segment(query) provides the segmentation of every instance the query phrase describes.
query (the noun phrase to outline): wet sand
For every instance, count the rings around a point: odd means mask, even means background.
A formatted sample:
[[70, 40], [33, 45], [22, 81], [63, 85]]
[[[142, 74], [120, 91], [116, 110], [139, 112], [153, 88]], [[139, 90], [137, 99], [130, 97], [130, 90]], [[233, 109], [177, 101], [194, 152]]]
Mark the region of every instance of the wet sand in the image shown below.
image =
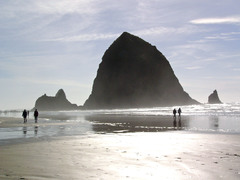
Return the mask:
[[[46, 123], [46, 121], [42, 121], [40, 118], [36, 124], [35, 121], [33, 118], [29, 118], [27, 119], [27, 123], [23, 123], [23, 118], [7, 117], [0, 117], [0, 128], [4, 128], [19, 127], [31, 127], [36, 125], [40, 126], [49, 125], [55, 125], [66, 124], [66, 123], [58, 121], [54, 122], [53, 121], [49, 122]], [[69, 122], [68, 124], [70, 124]]]
[[[18, 143], [3, 145], [0, 146], [0, 179], [31, 179], [35, 180], [56, 179], [140, 179], [222, 179], [240, 179], [240, 149], [239, 134], [196, 133], [185, 131], [167, 131], [165, 132], [151, 132], [96, 134], [66, 137], [52, 137], [40, 139], [34, 138], [27, 141], [19, 139]], [[10, 122], [7, 117], [5, 121], [1, 118], [0, 123], [1, 128], [17, 122], [21, 119], [14, 119]]]

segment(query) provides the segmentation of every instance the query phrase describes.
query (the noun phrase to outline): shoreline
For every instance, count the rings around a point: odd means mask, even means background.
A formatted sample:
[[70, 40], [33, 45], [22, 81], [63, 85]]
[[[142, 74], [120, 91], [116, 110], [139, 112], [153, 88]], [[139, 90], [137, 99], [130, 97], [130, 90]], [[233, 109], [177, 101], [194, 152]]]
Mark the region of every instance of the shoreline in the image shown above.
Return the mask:
[[[23, 118], [15, 117], [0, 117], [0, 145], [7, 144], [4, 142], [10, 142], [9, 145], [13, 141], [12, 143], [29, 141], [31, 139], [44, 139], [53, 137], [76, 136], [92, 134], [117, 134], [128, 133], [151, 132], [164, 132], [179, 131], [188, 133], [209, 134], [213, 134], [240, 135], [238, 125], [235, 121], [235, 129], [226, 129], [232, 125], [226, 123], [227, 119], [225, 117], [223, 122], [217, 120], [219, 119], [209, 119], [209, 117], [197, 117], [195, 116], [191, 117], [187, 116], [183, 118], [182, 123], [183, 126], [174, 128], [172, 118], [171, 116], [130, 116], [98, 115], [77, 117], [65, 116], [67, 117], [56, 115], [52, 117], [50, 116], [46, 118], [39, 118], [37, 124], [33, 118], [29, 118], [27, 123], [23, 123]], [[220, 126], [229, 126], [224, 129], [218, 129]]]

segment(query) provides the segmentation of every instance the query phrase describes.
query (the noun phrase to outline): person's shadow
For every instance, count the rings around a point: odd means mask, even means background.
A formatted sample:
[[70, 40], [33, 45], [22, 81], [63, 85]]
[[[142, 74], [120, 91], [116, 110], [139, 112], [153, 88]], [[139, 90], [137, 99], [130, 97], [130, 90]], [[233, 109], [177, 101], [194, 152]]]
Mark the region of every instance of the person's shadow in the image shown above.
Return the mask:
[[173, 118], [173, 125], [174, 129], [182, 129], [182, 125], [181, 116], [178, 116], [178, 120], [177, 122], [177, 118], [175, 115]]
[[212, 128], [214, 130], [218, 130], [219, 128], [219, 118], [216, 116], [210, 116], [209, 118], [210, 124], [210, 128]]
[[180, 117], [179, 115], [178, 120], [178, 129], [181, 129], [182, 127], [181, 115]]
[[27, 133], [27, 127], [24, 126], [23, 129], [23, 134], [26, 135]]
[[34, 133], [36, 137], [38, 133], [38, 126], [35, 126], [34, 129]]
[[173, 126], [175, 130], [177, 126], [176, 116], [174, 116], [173, 119]]

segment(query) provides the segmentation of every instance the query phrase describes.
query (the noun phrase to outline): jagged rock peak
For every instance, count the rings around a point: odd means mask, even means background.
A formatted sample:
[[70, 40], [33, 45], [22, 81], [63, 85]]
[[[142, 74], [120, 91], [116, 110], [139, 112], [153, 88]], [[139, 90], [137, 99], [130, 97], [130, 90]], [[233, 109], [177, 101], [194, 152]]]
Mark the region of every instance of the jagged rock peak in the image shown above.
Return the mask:
[[138, 37], [127, 32], [123, 32], [117, 39], [116, 41], [122, 40], [126, 40], [130, 41], [134, 40], [134, 41], [138, 40], [140, 42], [147, 42], [142, 39]]
[[60, 89], [56, 94], [55, 96], [48, 96], [45, 94], [37, 99], [35, 103], [35, 107], [32, 109], [37, 109], [43, 111], [50, 111], [67, 110], [74, 110], [78, 108], [76, 104], [73, 104], [71, 103], [67, 100], [65, 92], [64, 93], [63, 89]]
[[222, 103], [219, 98], [217, 90], [214, 90], [212, 94], [209, 95], [208, 99], [208, 103], [211, 104], [221, 104]]
[[96, 77], [94, 81], [91, 95], [89, 97], [84, 104], [84, 108], [120, 108], [143, 107], [165, 106], [170, 105], [175, 105], [198, 104], [198, 102], [192, 99], [183, 89], [173, 71], [168, 61], [162, 53], [154, 46], [140, 38], [124, 31], [113, 43], [106, 51], [103, 56]]
[[63, 89], [59, 89], [57, 93], [56, 94], [57, 99], [58, 98], [62, 98], [66, 99], [66, 95]]
[[132, 45], [137, 44], [139, 45], [137, 46], [143, 45], [147, 45], [145, 44], [151, 45], [151, 44], [138, 37], [127, 32], [123, 32], [113, 43], [110, 47], [113, 47], [117, 45], [121, 47], [128, 45], [128, 47], [132, 47], [130, 46], [135, 47]]

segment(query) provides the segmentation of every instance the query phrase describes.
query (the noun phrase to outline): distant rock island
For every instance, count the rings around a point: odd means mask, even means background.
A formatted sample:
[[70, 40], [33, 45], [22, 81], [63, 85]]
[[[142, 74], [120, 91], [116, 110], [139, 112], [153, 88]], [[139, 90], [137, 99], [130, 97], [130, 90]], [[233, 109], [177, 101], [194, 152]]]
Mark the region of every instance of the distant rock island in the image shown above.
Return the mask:
[[84, 108], [92, 109], [111, 108], [123, 108], [148, 107], [178, 105], [183, 105], [198, 104], [200, 103], [193, 99], [184, 91], [168, 61], [161, 52], [158, 51], [156, 47], [143, 40], [140, 38], [125, 32], [119, 37], [113, 43], [107, 50], [103, 56], [102, 61], [99, 66], [96, 77], [94, 81], [92, 91], [89, 97], [84, 104]]
[[222, 104], [222, 103], [219, 98], [217, 91], [218, 90], [214, 90], [212, 94], [209, 95], [208, 99], [208, 103], [211, 104]]
[[35, 105], [34, 109], [37, 109], [43, 111], [50, 111], [67, 110], [72, 110], [80, 108], [75, 104], [71, 104], [67, 99], [64, 91], [62, 90], [64, 89], [60, 89], [56, 94], [56, 96], [52, 97], [53, 96], [48, 96], [45, 94], [37, 99]]

